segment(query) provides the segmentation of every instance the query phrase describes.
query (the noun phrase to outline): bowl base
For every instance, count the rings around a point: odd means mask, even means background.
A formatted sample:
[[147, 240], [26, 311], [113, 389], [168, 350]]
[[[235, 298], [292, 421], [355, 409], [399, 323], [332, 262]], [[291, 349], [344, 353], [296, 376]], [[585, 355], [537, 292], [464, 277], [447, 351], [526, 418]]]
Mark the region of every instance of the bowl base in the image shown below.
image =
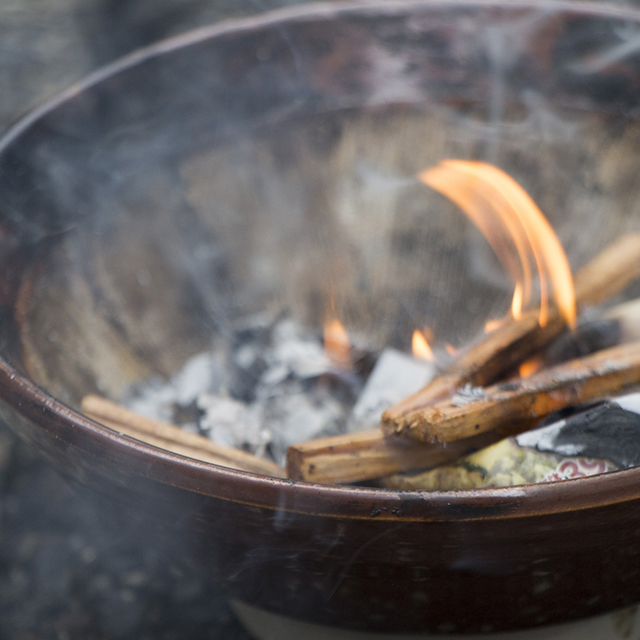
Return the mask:
[[232, 600], [231, 605], [243, 626], [258, 640], [282, 640], [286, 638], [297, 638], [301, 640], [492, 640], [585, 640], [640, 640], [640, 607], [636, 605], [616, 612], [574, 622], [513, 632], [491, 633], [478, 635], [438, 634], [390, 634], [349, 630], [315, 624], [272, 613], [237, 600]]

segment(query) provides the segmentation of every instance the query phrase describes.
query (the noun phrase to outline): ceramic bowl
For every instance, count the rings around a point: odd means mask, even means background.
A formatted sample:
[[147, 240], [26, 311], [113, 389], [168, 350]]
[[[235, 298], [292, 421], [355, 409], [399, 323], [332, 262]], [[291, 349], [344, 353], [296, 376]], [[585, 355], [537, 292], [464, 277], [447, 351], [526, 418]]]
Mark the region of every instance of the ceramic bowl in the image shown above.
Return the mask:
[[400, 345], [415, 318], [426, 319], [440, 339], [462, 345], [492, 313], [509, 304], [510, 287], [481, 240], [455, 209], [420, 186], [413, 175], [444, 157], [478, 158], [497, 164], [516, 177], [546, 212], [576, 269], [622, 232], [639, 229], [640, 11], [595, 4], [451, 0], [309, 5], [215, 25], [145, 48], [96, 73], [21, 120], [0, 140], [0, 415], [15, 432], [70, 477], [127, 502], [168, 528], [183, 523], [185, 551], [222, 574], [231, 597], [242, 606], [300, 621], [367, 631], [406, 633], [474, 633], [521, 629], [582, 618], [640, 601], [640, 468], [550, 484], [454, 492], [403, 492], [351, 486], [319, 486], [238, 472], [168, 453], [113, 432], [78, 413], [79, 399], [93, 391], [118, 401], [133, 382], [176, 373], [186, 360], [245, 315], [283, 307], [303, 324], [317, 328], [332, 286], [345, 323], [375, 346]]

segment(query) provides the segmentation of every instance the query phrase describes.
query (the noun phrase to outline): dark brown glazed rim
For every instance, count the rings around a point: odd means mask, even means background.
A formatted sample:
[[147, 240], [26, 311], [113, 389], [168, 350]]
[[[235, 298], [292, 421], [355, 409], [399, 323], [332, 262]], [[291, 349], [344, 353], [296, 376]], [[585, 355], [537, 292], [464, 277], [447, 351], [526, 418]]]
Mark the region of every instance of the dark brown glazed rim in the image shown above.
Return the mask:
[[[17, 412], [71, 447], [79, 449], [85, 457], [107, 456], [112, 465], [135, 465], [136, 474], [159, 483], [245, 505], [309, 515], [357, 519], [375, 518], [400, 522], [423, 521], [496, 520], [586, 510], [640, 499], [640, 468], [631, 469], [561, 482], [498, 488], [444, 492], [401, 491], [305, 483], [265, 477], [212, 465], [167, 452], [119, 434], [91, 420], [52, 397], [0, 357], [0, 397]], [[104, 79], [144, 61], [182, 47], [219, 36], [252, 31], [283, 21], [335, 19], [356, 12], [395, 15], [413, 7], [482, 7], [547, 9], [586, 15], [626, 18], [640, 24], [640, 11], [597, 3], [460, 0], [429, 2], [415, 0], [404, 2], [350, 2], [312, 5], [278, 10], [254, 17], [231, 20], [166, 40], [137, 51], [97, 71], [18, 121], [0, 141], [0, 154], [4, 152], [18, 136], [45, 114], [74, 96]]]

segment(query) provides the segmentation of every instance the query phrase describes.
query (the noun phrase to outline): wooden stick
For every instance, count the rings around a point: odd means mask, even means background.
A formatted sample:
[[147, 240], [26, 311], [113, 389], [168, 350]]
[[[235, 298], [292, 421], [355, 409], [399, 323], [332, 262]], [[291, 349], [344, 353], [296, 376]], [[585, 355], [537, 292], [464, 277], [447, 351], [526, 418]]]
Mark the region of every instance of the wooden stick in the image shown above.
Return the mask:
[[331, 483], [351, 483], [415, 469], [424, 469], [450, 462], [477, 450], [488, 446], [503, 438], [522, 432], [530, 425], [518, 424], [515, 429], [498, 429], [446, 445], [417, 443], [404, 438], [382, 437], [379, 430], [324, 438], [289, 446], [287, 453], [287, 476], [293, 479], [326, 484]]
[[618, 333], [620, 341], [628, 342], [638, 340], [640, 340], [640, 297], [615, 306], [603, 313], [603, 319], [618, 323]]
[[128, 436], [160, 448], [189, 457], [227, 467], [269, 476], [284, 477], [284, 470], [276, 464], [240, 450], [215, 444], [205, 437], [185, 431], [176, 426], [149, 419], [126, 409], [115, 403], [94, 395], [88, 395], [82, 400], [81, 409], [87, 416], [104, 425]]
[[527, 379], [495, 385], [487, 388], [470, 388], [468, 393], [462, 393], [414, 413], [404, 433], [408, 437], [425, 442], [451, 442], [477, 434], [484, 433], [501, 426], [541, 419], [552, 412], [569, 406], [583, 404], [622, 390], [632, 385], [640, 383], [640, 342], [634, 342], [598, 352], [590, 356], [573, 360], [543, 371]]
[[[465, 385], [484, 386], [495, 382], [524, 360], [548, 344], [564, 330], [566, 325], [556, 308], [549, 310], [548, 323], [543, 327], [539, 326], [537, 312], [527, 312], [519, 320], [510, 322], [487, 336], [460, 354], [444, 374], [433, 379], [426, 387], [387, 410], [382, 417], [382, 430], [388, 434], [403, 434], [412, 420], [412, 413], [449, 396], [455, 389]], [[577, 308], [581, 308], [604, 301], [607, 297], [616, 295], [640, 275], [640, 234], [629, 234], [620, 237], [579, 271], [574, 280]]]
[[579, 271], [574, 281], [575, 297], [580, 307], [595, 306], [623, 291], [628, 285], [640, 276], [640, 233], [629, 233], [621, 236], [593, 259]]

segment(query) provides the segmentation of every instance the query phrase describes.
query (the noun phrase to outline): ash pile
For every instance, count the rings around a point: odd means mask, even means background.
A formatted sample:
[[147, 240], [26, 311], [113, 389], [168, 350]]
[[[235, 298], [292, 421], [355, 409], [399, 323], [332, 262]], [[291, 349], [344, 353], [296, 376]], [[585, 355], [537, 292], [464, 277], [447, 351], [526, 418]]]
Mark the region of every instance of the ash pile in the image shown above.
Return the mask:
[[218, 444], [241, 449], [283, 465], [289, 445], [323, 437], [376, 428], [383, 410], [426, 385], [436, 372], [434, 364], [390, 348], [378, 353], [365, 349], [349, 348], [348, 362], [334, 356], [324, 347], [322, 336], [304, 329], [288, 315], [272, 319], [264, 314], [237, 321], [229, 337], [216, 339], [211, 350], [192, 357], [169, 382], [157, 379], [132, 387], [124, 403], [129, 409], [150, 418], [179, 425], [185, 429], [206, 436]]

